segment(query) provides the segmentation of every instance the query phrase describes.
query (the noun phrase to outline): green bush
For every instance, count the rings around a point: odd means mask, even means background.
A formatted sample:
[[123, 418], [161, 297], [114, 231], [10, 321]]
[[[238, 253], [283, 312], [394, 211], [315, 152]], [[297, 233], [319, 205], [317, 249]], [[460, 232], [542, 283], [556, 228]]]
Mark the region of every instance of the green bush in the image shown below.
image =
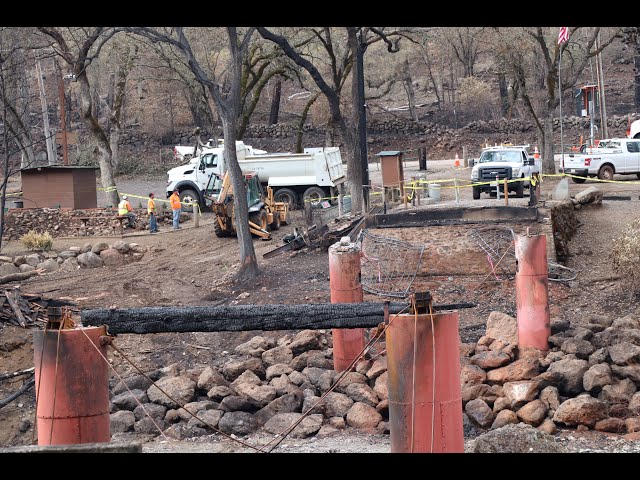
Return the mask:
[[640, 220], [635, 220], [627, 225], [622, 232], [621, 236], [613, 241], [611, 256], [614, 268], [618, 272], [627, 280], [627, 284], [636, 295], [640, 295]]
[[49, 251], [52, 247], [53, 243], [53, 239], [49, 232], [39, 233], [31, 229], [29, 232], [21, 237], [20, 240], [23, 245], [30, 250], [36, 250]]

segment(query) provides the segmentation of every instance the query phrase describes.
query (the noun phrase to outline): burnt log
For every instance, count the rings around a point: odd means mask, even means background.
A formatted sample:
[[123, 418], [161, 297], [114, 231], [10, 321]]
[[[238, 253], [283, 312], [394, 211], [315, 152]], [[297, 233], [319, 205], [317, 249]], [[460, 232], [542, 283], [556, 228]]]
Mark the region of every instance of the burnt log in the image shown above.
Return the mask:
[[[126, 333], [199, 332], [270, 330], [293, 330], [343, 328], [373, 328], [385, 321], [385, 303], [342, 303], [340, 304], [278, 304], [201, 307], [147, 307], [131, 309], [98, 309], [81, 311], [80, 315], [82, 326], [97, 326], [106, 325], [109, 333], [113, 335]], [[409, 309], [407, 303], [389, 302], [389, 314], [407, 313]], [[471, 304], [433, 306], [435, 311], [450, 310], [476, 306]]]

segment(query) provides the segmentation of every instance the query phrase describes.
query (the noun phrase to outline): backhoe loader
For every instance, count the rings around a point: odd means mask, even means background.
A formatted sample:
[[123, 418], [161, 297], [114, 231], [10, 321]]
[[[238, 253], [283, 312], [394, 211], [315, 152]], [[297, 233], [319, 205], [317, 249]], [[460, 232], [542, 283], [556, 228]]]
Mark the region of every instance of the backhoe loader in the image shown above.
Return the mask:
[[[289, 203], [285, 202], [275, 202], [272, 189], [268, 186], [266, 196], [257, 174], [253, 172], [243, 172], [243, 176], [247, 190], [247, 200], [249, 216], [248, 220], [251, 233], [263, 240], [271, 240], [270, 230], [278, 230], [281, 224], [285, 225], [290, 223]], [[212, 201], [211, 207], [216, 216], [213, 228], [217, 237], [228, 237], [236, 234], [234, 210], [234, 198], [233, 189], [228, 171], [226, 172], [221, 182], [217, 196], [205, 195], [206, 198]], [[213, 173], [205, 192], [217, 192], [216, 184], [220, 182], [220, 177]]]

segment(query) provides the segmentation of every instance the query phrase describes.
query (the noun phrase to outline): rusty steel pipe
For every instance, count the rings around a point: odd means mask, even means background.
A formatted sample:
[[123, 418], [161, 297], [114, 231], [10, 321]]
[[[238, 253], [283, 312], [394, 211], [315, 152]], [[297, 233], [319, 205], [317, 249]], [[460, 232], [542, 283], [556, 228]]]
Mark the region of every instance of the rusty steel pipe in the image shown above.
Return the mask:
[[[392, 453], [464, 453], [464, 442], [460, 374], [458, 320], [459, 316], [457, 311], [433, 313], [433, 331], [430, 314], [421, 314], [416, 317], [412, 314], [401, 314], [393, 317], [386, 332], [386, 337], [389, 413]], [[435, 336], [435, 363], [434, 355], [432, 331]], [[412, 417], [415, 411], [415, 423]], [[434, 396], [434, 379], [435, 383], [435, 401]]]
[[[360, 249], [357, 244], [342, 240], [329, 248], [330, 293], [331, 297], [331, 303], [363, 303], [363, 292], [361, 282], [361, 276]], [[345, 370], [362, 351], [365, 345], [364, 328], [355, 328], [353, 329], [332, 329], [333, 344], [334, 370], [340, 372]]]
[[534, 348], [545, 351], [549, 349], [548, 339], [551, 333], [550, 326], [550, 316], [548, 296], [548, 269], [546, 244], [547, 238], [545, 234], [528, 236], [523, 234], [515, 237], [515, 252], [517, 269], [515, 278], [518, 334], [519, 348]]
[[37, 402], [37, 421], [38, 445], [56, 445], [110, 442], [109, 390], [108, 385], [108, 366], [95, 347], [106, 357], [108, 348], [100, 340], [106, 333], [106, 326], [55, 330], [34, 331], [34, 360]]

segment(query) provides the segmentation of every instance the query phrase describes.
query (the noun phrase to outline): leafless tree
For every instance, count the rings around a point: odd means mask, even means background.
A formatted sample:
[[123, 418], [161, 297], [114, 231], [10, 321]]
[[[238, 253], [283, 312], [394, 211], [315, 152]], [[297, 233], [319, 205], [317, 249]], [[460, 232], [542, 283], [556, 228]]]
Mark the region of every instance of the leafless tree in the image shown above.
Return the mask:
[[636, 110], [640, 110], [640, 27], [624, 27], [622, 30], [622, 41], [633, 49], [634, 73], [634, 80], [633, 84], [634, 90], [634, 104]]
[[105, 190], [106, 197], [113, 206], [117, 205], [119, 198], [115, 183], [112, 162], [112, 151], [108, 135], [98, 121], [90, 82], [86, 70], [99, 55], [102, 48], [117, 32], [117, 28], [97, 27], [37, 27], [38, 31], [50, 42], [48, 46], [66, 65], [70, 70], [69, 74], [74, 75], [77, 83], [80, 99], [80, 115], [90, 135], [98, 150], [98, 161], [102, 186]]
[[236, 153], [237, 127], [241, 112], [241, 84], [243, 73], [243, 59], [249, 47], [254, 28], [247, 28], [241, 33], [234, 27], [226, 27], [228, 60], [222, 69], [225, 74], [219, 74], [214, 69], [204, 70], [207, 66], [198, 59], [185, 30], [181, 27], [158, 29], [143, 27], [128, 27], [127, 30], [142, 36], [154, 42], [162, 42], [175, 48], [182, 56], [198, 82], [205, 87], [213, 99], [222, 123], [224, 139], [224, 153], [234, 192], [234, 210], [236, 230], [240, 246], [240, 267], [236, 275], [237, 280], [246, 281], [254, 278], [260, 273], [248, 223], [248, 207], [246, 199], [246, 187]]

